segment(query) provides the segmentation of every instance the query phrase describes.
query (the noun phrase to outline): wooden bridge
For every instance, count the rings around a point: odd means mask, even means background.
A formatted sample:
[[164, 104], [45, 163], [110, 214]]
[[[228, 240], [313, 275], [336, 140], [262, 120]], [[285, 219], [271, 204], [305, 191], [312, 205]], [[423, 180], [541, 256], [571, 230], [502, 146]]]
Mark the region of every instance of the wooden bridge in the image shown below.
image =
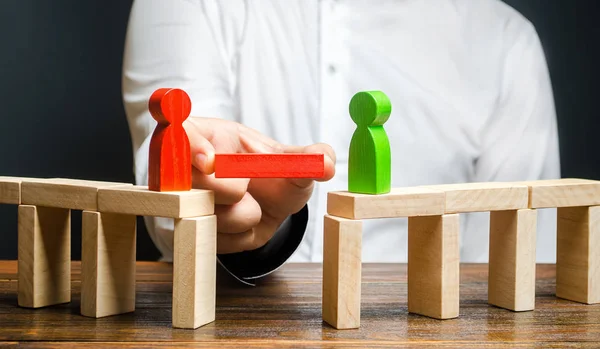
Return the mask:
[[391, 193], [380, 195], [370, 195], [331, 191], [328, 195], [328, 214], [324, 221], [323, 319], [336, 328], [357, 328], [360, 324], [362, 219], [397, 217], [408, 217], [408, 311], [438, 319], [454, 318], [459, 316], [459, 213], [490, 211], [490, 227], [488, 301], [493, 305], [515, 311], [533, 310], [535, 303], [535, 260], [537, 208], [557, 208], [557, 296], [582, 303], [600, 303], [600, 205], [600, 182], [580, 179], [563, 179], [508, 183], [473, 183], [416, 187], [392, 189]]
[[[410, 312], [440, 319], [458, 317], [459, 310], [459, 213], [490, 211], [489, 303], [513, 311], [533, 310], [535, 302], [535, 277], [536, 209], [558, 207], [557, 254], [557, 296], [583, 303], [600, 303], [600, 182], [580, 179], [555, 180], [507, 183], [478, 183], [398, 188], [387, 194], [375, 195], [334, 192], [328, 193], [328, 212], [324, 224], [323, 319], [336, 328], [357, 328], [360, 324], [362, 219], [408, 217], [408, 308]], [[135, 247], [137, 215], [175, 218], [174, 244], [173, 327], [196, 328], [215, 320], [216, 244], [216, 222], [213, 193], [208, 190], [194, 190], [186, 192], [156, 192], [132, 184], [63, 179], [45, 179], [0, 177], [0, 203], [18, 205], [18, 260], [19, 272], [18, 303], [24, 307], [37, 308], [70, 301], [70, 210], [83, 210], [81, 313], [86, 316], [99, 317], [135, 311]]]

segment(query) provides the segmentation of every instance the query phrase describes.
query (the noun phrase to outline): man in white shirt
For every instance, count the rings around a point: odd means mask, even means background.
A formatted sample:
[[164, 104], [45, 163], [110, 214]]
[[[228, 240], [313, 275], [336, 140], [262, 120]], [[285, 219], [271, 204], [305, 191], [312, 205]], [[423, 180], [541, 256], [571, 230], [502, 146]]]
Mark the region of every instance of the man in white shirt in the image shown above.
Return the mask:
[[[223, 198], [219, 216], [219, 233], [220, 261], [243, 278], [251, 278], [271, 271], [290, 257], [294, 261], [322, 261], [322, 221], [326, 206], [326, 192], [347, 188], [348, 145], [355, 126], [348, 114], [348, 104], [353, 94], [362, 90], [381, 90], [391, 98], [392, 114], [385, 126], [392, 148], [392, 187], [449, 183], [528, 180], [560, 177], [556, 118], [550, 81], [543, 51], [534, 27], [517, 12], [499, 0], [230, 0], [146, 0], [135, 2], [131, 12], [124, 59], [123, 94], [135, 152], [135, 173], [138, 184], [146, 183], [149, 139], [156, 124], [147, 110], [147, 99], [156, 88], [173, 87], [185, 89], [192, 99], [192, 117], [214, 117], [222, 120], [189, 117], [186, 127], [195, 153], [195, 185], [215, 189]], [[213, 151], [283, 151], [281, 144], [306, 145], [317, 143], [308, 149], [293, 147], [286, 151], [314, 151], [328, 153], [328, 182], [317, 184], [311, 198], [312, 182], [218, 181], [209, 176]], [[363, 238], [363, 261], [406, 262], [406, 219], [366, 221]], [[485, 262], [488, 254], [488, 215], [484, 213], [461, 216], [461, 260], [468, 262]], [[539, 213], [537, 261], [552, 262], [555, 257], [555, 224], [552, 211]], [[172, 257], [172, 222], [162, 219], [146, 220], [151, 236], [167, 261]], [[279, 214], [300, 209], [308, 199], [308, 206], [282, 223], [280, 214], [264, 228], [274, 207], [280, 207]], [[271, 196], [253, 198], [272, 185]]]

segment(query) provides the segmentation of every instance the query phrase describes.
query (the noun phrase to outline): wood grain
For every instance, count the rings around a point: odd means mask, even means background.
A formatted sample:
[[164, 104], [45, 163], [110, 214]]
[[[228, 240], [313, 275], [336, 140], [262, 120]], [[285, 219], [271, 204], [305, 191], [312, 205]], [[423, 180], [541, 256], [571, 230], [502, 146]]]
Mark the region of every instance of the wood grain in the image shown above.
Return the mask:
[[422, 217], [410, 217], [408, 221], [408, 311], [414, 313], [438, 319], [448, 319], [458, 317], [459, 313], [459, 268], [460, 264], [459, 243], [459, 214], [450, 214], [449, 215]]
[[212, 215], [214, 212], [214, 196], [212, 191], [195, 189], [190, 191], [172, 192], [162, 192], [150, 191], [146, 186], [131, 186], [129, 187], [123, 187], [100, 189], [98, 192], [98, 211], [105, 212], [145, 216], [154, 216], [176, 218], [195, 217], [199, 216]]
[[485, 183], [467, 183], [425, 186], [428, 188], [445, 192], [445, 213], [459, 213], [489, 211], [510, 210], [522, 209], [528, 207], [528, 186], [513, 183], [491, 182]]
[[558, 297], [589, 304], [600, 303], [600, 206], [592, 207], [579, 207], [559, 208], [557, 212], [557, 278], [556, 282], [557, 288], [556, 292]]
[[323, 320], [338, 329], [351, 329], [360, 327], [361, 285], [361, 277], [362, 227], [362, 222], [325, 215], [324, 220], [323, 269], [322, 314]]
[[514, 311], [526, 311], [535, 309], [535, 276], [537, 210], [523, 209], [515, 210], [491, 212], [490, 221], [489, 268], [488, 295], [490, 304]]
[[352, 193], [346, 191], [332, 192], [328, 192], [327, 205], [327, 211], [329, 215], [352, 219], [384, 218], [418, 216], [439, 215], [444, 214], [444, 193], [436, 190], [419, 187], [409, 187], [407, 188], [396, 188], [385, 194], [376, 195]]
[[543, 208], [564, 207], [585, 206], [600, 205], [600, 181], [568, 178], [570, 179], [545, 180], [517, 182], [529, 186], [529, 208]]
[[215, 320], [216, 276], [216, 241], [217, 237], [216, 226], [216, 215], [202, 217], [181, 219], [175, 222], [174, 239], [173, 302], [172, 314], [173, 326], [178, 328], [195, 329]]
[[21, 200], [23, 204], [81, 210], [90, 210], [95, 211], [98, 207], [98, 188], [115, 187], [132, 186], [132, 184], [71, 179], [55, 178], [57, 179], [32, 179], [24, 180], [21, 185]]
[[18, 205], [21, 204], [21, 182], [26, 178], [16, 177], [12, 177], [0, 176], [0, 204], [14, 204]]
[[216, 321], [194, 331], [173, 329], [171, 323], [172, 264], [152, 262], [137, 262], [136, 312], [99, 319], [86, 318], [79, 315], [80, 285], [79, 262], [72, 263], [72, 303], [34, 310], [17, 307], [17, 261], [0, 261], [0, 339], [6, 346], [17, 345], [30, 348], [88, 348], [92, 346], [139, 348], [157, 347], [246, 348], [414, 348], [433, 347], [456, 348], [598, 348], [600, 344], [600, 305], [587, 305], [555, 297], [555, 265], [538, 265], [536, 273], [536, 311], [517, 313], [487, 305], [488, 264], [461, 264], [461, 318], [442, 321], [407, 313], [407, 266], [399, 264], [364, 264], [362, 268], [362, 300], [361, 325], [360, 329], [339, 331], [321, 321], [321, 264], [287, 264], [271, 276], [260, 280], [255, 288], [241, 285], [224, 272], [218, 274]]
[[18, 209], [18, 249], [19, 281], [18, 304], [23, 307], [35, 308], [68, 302], [71, 298], [70, 289], [70, 210], [66, 209], [41, 207], [26, 205], [20, 205]]
[[84, 211], [82, 215], [82, 247], [81, 314], [87, 316], [96, 318], [135, 311], [135, 271], [136, 249], [136, 216]]

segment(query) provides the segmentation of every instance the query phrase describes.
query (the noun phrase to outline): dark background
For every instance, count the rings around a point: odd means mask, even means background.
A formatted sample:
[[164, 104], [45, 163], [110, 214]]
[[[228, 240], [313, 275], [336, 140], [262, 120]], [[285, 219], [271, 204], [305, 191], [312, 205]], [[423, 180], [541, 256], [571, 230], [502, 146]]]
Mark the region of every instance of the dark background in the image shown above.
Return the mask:
[[[131, 1], [77, 1], [57, 0], [51, 1], [2, 1], [0, 13], [0, 175], [31, 177], [62, 177], [127, 182], [134, 182], [130, 139], [120, 93], [122, 52]], [[596, 0], [505, 0], [534, 23], [544, 46], [552, 78], [558, 117], [563, 177], [576, 177], [600, 179], [600, 119], [598, 115], [600, 65], [600, 25], [596, 24], [599, 17], [600, 2]], [[9, 205], [0, 205], [0, 259], [17, 259], [17, 207]], [[143, 221], [138, 219], [138, 259], [156, 259], [159, 255], [146, 233]], [[72, 259], [80, 259], [80, 212], [73, 211], [72, 237]]]

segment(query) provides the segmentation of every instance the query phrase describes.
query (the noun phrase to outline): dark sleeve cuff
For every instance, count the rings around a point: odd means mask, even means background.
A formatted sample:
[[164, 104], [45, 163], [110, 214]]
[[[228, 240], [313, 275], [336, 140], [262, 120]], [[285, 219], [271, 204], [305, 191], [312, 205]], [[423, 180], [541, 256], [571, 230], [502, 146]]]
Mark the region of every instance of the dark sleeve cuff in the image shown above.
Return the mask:
[[217, 258], [219, 262], [232, 276], [245, 283], [254, 285], [253, 280], [267, 275], [275, 271], [287, 261], [296, 250], [300, 244], [304, 236], [308, 221], [308, 207], [306, 204], [299, 212], [292, 215], [286, 219], [273, 236], [264, 246], [255, 250], [229, 254], [218, 254]]

